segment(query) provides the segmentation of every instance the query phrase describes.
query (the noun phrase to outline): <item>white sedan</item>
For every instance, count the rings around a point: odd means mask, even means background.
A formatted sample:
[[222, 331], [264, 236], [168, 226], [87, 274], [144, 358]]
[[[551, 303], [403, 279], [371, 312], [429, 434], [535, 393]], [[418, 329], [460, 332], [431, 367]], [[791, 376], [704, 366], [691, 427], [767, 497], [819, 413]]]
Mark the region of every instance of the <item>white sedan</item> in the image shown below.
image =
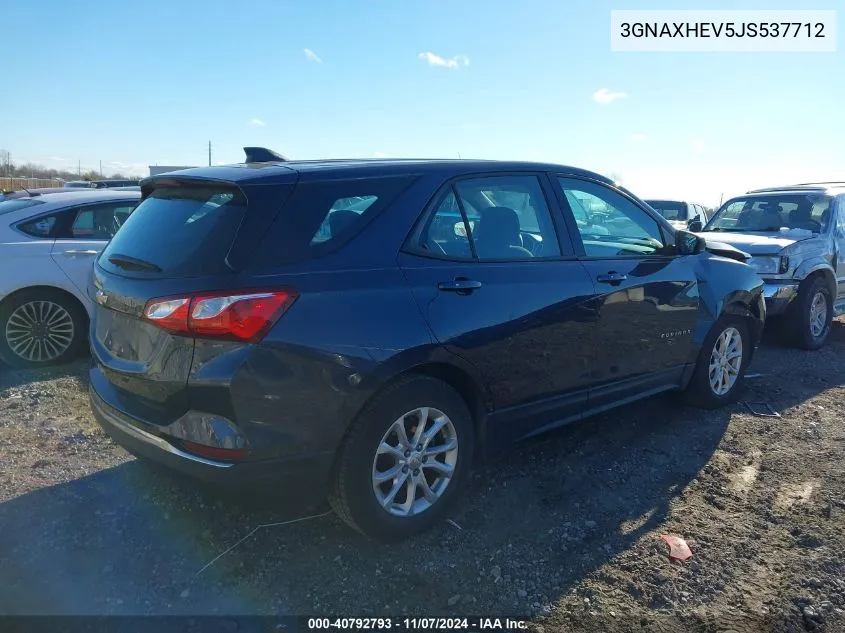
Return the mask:
[[16, 367], [35, 367], [65, 362], [80, 354], [85, 348], [88, 318], [93, 305], [86, 291], [94, 260], [140, 201], [139, 191], [101, 190], [70, 190], [66, 193], [52, 193], [0, 201], [0, 360]]

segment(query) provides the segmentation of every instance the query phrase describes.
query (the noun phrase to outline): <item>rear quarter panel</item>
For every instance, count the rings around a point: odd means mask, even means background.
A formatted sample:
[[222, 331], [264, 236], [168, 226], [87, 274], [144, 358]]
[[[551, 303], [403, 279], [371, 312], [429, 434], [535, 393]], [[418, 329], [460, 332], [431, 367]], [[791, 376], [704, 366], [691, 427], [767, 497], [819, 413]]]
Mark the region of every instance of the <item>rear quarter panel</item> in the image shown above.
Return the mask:
[[285, 457], [287, 451], [296, 454], [334, 450], [357, 412], [384, 382], [400, 371], [423, 361], [436, 347], [400, 270], [394, 267], [267, 275], [243, 281], [250, 286], [284, 287], [296, 289], [298, 298], [259, 345], [246, 348], [197, 339], [189, 386], [191, 404], [212, 405], [217, 412], [230, 411], [246, 434], [258, 457]]

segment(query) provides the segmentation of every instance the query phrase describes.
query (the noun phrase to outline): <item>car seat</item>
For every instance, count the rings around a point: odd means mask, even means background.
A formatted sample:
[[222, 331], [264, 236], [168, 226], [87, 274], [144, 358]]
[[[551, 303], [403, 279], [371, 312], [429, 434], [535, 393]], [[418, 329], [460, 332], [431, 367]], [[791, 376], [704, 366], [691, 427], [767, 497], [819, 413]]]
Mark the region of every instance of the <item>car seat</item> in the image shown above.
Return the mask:
[[493, 259], [533, 258], [532, 252], [523, 247], [518, 215], [512, 208], [498, 206], [487, 208], [481, 211], [480, 218], [473, 232], [473, 236], [478, 256], [482, 258]]

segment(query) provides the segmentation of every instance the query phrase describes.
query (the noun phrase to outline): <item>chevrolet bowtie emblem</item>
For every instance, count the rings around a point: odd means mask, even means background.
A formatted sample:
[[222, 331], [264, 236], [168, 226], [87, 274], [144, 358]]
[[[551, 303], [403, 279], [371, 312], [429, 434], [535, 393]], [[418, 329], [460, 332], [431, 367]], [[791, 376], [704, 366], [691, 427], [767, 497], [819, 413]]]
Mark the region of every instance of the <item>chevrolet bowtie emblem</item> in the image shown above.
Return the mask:
[[95, 300], [101, 305], [106, 305], [108, 299], [108, 295], [101, 290], [97, 289], [95, 296]]

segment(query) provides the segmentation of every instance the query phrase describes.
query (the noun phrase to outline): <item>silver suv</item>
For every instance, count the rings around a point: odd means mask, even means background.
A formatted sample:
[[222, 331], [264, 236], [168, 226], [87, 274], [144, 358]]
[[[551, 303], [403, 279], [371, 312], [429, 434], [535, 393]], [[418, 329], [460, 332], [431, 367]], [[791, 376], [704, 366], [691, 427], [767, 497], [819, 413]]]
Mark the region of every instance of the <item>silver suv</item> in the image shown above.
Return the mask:
[[823, 346], [829, 334], [832, 317], [845, 313], [845, 182], [823, 182], [755, 190], [725, 202], [701, 231], [707, 241], [727, 243], [751, 255], [749, 263], [764, 280], [768, 317], [781, 316], [780, 323], [783, 332], [795, 345], [807, 349], [817, 349]]

